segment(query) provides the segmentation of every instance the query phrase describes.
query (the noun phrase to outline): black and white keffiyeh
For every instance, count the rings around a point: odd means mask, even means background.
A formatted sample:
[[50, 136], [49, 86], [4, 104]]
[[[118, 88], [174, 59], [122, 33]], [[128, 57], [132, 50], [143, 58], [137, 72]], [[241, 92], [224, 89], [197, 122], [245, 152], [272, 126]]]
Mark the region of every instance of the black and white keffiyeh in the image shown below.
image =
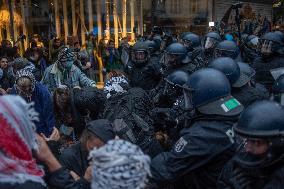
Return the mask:
[[76, 57], [76, 55], [72, 50], [67, 47], [62, 48], [60, 51], [59, 51], [56, 63], [60, 63], [68, 61], [75, 61]]
[[137, 189], [143, 189], [147, 181], [147, 176], [150, 175], [150, 157], [144, 154], [141, 149], [137, 146], [127, 141], [121, 140], [111, 140], [105, 145], [99, 149], [95, 149], [89, 153], [91, 158], [92, 158], [93, 166], [92, 170], [93, 172], [92, 189], [130, 189], [128, 188]]
[[107, 98], [109, 98], [113, 95], [111, 94], [120, 93], [126, 92], [129, 86], [127, 78], [123, 75], [119, 75], [121, 76], [116, 76], [112, 77], [105, 83], [104, 92], [108, 93], [107, 94]]

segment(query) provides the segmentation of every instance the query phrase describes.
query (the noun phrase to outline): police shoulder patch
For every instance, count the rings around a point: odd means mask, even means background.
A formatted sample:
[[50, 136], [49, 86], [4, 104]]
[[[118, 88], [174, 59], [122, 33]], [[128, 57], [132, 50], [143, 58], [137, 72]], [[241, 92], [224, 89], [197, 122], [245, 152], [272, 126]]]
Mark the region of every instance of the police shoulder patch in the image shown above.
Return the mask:
[[181, 153], [184, 148], [188, 143], [182, 136], [176, 143], [175, 146], [175, 151], [179, 153], [180, 151]]

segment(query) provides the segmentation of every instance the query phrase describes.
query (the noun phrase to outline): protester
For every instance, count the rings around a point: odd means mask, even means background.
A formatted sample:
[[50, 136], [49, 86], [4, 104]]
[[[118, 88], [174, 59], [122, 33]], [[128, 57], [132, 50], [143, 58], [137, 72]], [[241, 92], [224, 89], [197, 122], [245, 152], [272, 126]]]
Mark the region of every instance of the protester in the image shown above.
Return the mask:
[[83, 177], [89, 165], [88, 156], [89, 152], [94, 148], [98, 148], [102, 146], [108, 142], [109, 141], [115, 138], [115, 134], [112, 128], [112, 123], [107, 120], [100, 119], [102, 120], [97, 120], [89, 122], [86, 127], [86, 128], [83, 132], [78, 143], [71, 146], [63, 151], [59, 159], [60, 159], [61, 164], [67, 168], [68, 170], [72, 171], [80, 177]]
[[138, 189], [145, 189], [148, 177], [151, 175], [150, 170], [150, 158], [142, 152], [142, 150], [137, 146], [130, 143], [126, 141], [120, 140], [111, 140], [105, 145], [99, 149], [95, 149], [89, 153], [93, 160], [92, 162], [93, 168], [92, 189], [114, 189], [118, 188], [125, 189], [133, 188]]
[[46, 189], [47, 185], [43, 178], [45, 174], [44, 170], [36, 164], [36, 159], [42, 162], [47, 166], [50, 177], [48, 183], [49, 186], [55, 186], [60, 188], [79, 189], [88, 188], [89, 183], [85, 180], [75, 182], [67, 170], [63, 168], [52, 154], [43, 138], [42, 138], [34, 133], [35, 127], [33, 121], [38, 121], [37, 112], [33, 109], [32, 104], [28, 104], [21, 97], [6, 95], [8, 96], [0, 97], [0, 117], [1, 129], [0, 146], [1, 150], [0, 157], [1, 161], [0, 166], [0, 187], [4, 189], [16, 188], [27, 189], [33, 188], [36, 189]]
[[52, 132], [54, 127], [55, 127], [55, 120], [53, 110], [53, 106], [51, 96], [47, 88], [43, 85], [37, 82], [36, 81], [34, 75], [30, 72], [26, 70], [21, 70], [16, 73], [15, 85], [14, 86], [10, 92], [10, 94], [15, 94], [19, 95], [27, 101], [28, 103], [33, 102], [35, 106], [35, 110], [39, 113], [39, 119], [36, 123], [36, 130], [38, 134], [42, 133], [48, 137]]
[[75, 87], [96, 87], [96, 86], [95, 82], [90, 79], [84, 74], [83, 74], [77, 66], [73, 65], [75, 59], [76, 61], [74, 52], [72, 52], [69, 48], [65, 47], [66, 48], [62, 48], [58, 55], [57, 61], [52, 65], [47, 68], [43, 77], [42, 82], [42, 83], [48, 87], [49, 91], [53, 92], [56, 88], [62, 85], [64, 85], [71, 89]]

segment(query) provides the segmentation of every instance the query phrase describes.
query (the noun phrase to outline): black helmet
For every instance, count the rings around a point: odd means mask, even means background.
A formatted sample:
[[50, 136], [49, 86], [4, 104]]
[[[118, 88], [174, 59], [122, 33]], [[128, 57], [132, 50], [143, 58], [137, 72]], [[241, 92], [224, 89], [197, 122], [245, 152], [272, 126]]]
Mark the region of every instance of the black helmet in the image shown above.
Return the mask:
[[[275, 102], [271, 101], [258, 101], [249, 106], [241, 115], [238, 122], [234, 127], [234, 131], [245, 140], [241, 144], [237, 153], [236, 161], [245, 166], [249, 168], [262, 168], [267, 167], [274, 163], [276, 163], [280, 156], [283, 156], [284, 140], [284, 111], [282, 106]], [[268, 149], [266, 154], [257, 155], [246, 151], [245, 148], [248, 141], [255, 141], [261, 139], [267, 142]]]
[[214, 51], [214, 54], [215, 58], [222, 57], [229, 57], [233, 59], [236, 59], [238, 57], [239, 53], [239, 49], [236, 43], [232, 41], [226, 40], [221, 42], [217, 45], [217, 46]]
[[242, 52], [243, 57], [247, 60], [245, 61], [253, 61], [257, 56], [258, 58], [259, 52], [260, 41], [259, 37], [258, 37], [254, 35], [248, 35], [243, 41], [241, 46]]
[[212, 114], [228, 116], [234, 115], [238, 115], [242, 111], [243, 107], [236, 99], [231, 96], [231, 88], [230, 84], [228, 80], [224, 74], [218, 70], [210, 68], [205, 68], [207, 69], [202, 69], [197, 71], [190, 75], [189, 79], [185, 87], [188, 91], [194, 108], [197, 108], [198, 111], [204, 114]]
[[181, 70], [178, 70], [173, 72], [165, 78], [166, 82], [167, 82], [172, 85], [180, 87], [184, 87], [182, 86], [185, 85], [189, 78], [189, 74], [188, 73]]
[[273, 99], [282, 105], [284, 105], [284, 75], [282, 75], [278, 77], [274, 83], [273, 88], [272, 86]]
[[186, 48], [190, 51], [194, 50], [195, 48], [200, 46], [200, 37], [197, 35], [193, 33], [189, 34], [188, 34], [183, 37], [183, 39], [182, 39], [184, 44]]
[[247, 84], [248, 82], [252, 80], [252, 79], [255, 75], [255, 70], [246, 63], [241, 62], [237, 62], [238, 65], [240, 69], [240, 76], [238, 80], [234, 85], [234, 87], [238, 87], [238, 88], [243, 86]]
[[180, 96], [182, 93], [183, 86], [185, 85], [189, 78], [189, 74], [183, 71], [179, 70], [173, 72], [165, 78], [166, 84], [164, 91], [164, 96], [165, 94], [170, 95], [172, 95], [174, 97]]
[[153, 40], [157, 45], [160, 50], [160, 47], [162, 43], [163, 40], [162, 39], [160, 36], [155, 36], [154, 35]]
[[222, 41], [221, 36], [216, 32], [210, 32], [206, 34], [204, 38], [203, 45], [204, 49], [206, 50], [210, 50], [214, 49], [217, 45], [218, 43]]
[[185, 33], [181, 33], [179, 37], [179, 41], [180, 39], [182, 41], [185, 36], [189, 34], [194, 34], [191, 32], [183, 32]]
[[149, 40], [145, 41], [146, 45], [147, 43], [148, 49], [151, 54], [159, 50], [159, 45], [154, 41]]
[[184, 63], [188, 63], [187, 58], [187, 50], [185, 46], [180, 43], [173, 43], [167, 47], [165, 53], [166, 51], [166, 57], [168, 64], [172, 65], [176, 65]]
[[135, 63], [136, 66], [141, 66], [145, 65], [148, 61], [148, 57], [149, 55], [148, 51], [148, 47], [147, 43], [143, 42], [136, 42], [132, 49], [133, 53], [132, 59], [133, 63]]
[[174, 39], [171, 32], [166, 32], [163, 38], [163, 40], [161, 46], [162, 51], [163, 50], [168, 47], [168, 46], [174, 42]]
[[221, 57], [212, 61], [208, 66], [209, 68], [213, 68], [218, 70], [224, 73], [230, 82], [232, 86], [233, 86], [235, 82], [239, 79], [240, 75], [240, 69], [238, 65], [232, 58], [226, 57]]
[[261, 38], [261, 52], [263, 56], [271, 56], [276, 53], [283, 54], [282, 49], [284, 46], [284, 41], [283, 43], [281, 36], [279, 34], [272, 32], [271, 32], [264, 34]]
[[154, 34], [162, 35], [163, 33], [162, 28], [158, 26], [153, 26], [152, 31], [153, 35]]

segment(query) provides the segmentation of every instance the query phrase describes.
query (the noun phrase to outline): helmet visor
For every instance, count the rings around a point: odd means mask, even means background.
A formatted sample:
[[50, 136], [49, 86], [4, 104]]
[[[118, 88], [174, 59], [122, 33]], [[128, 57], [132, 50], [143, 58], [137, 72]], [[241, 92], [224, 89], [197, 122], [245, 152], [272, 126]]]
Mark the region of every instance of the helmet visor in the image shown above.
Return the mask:
[[245, 45], [249, 48], [249, 49], [257, 51], [258, 48], [259, 50], [259, 39], [260, 38], [256, 37], [252, 39]]
[[137, 62], [144, 62], [148, 59], [147, 58], [145, 51], [135, 51], [134, 54], [136, 63]]
[[177, 65], [178, 64], [180, 59], [180, 55], [167, 53], [165, 57], [165, 61], [166, 65]]
[[214, 48], [215, 44], [215, 40], [213, 38], [209, 37], [208, 36], [205, 40], [204, 45], [204, 49], [206, 50]]
[[265, 139], [255, 138], [248, 138], [237, 135], [235, 138], [235, 142], [237, 143], [237, 148], [235, 160], [240, 164], [248, 168], [257, 168], [264, 167], [269, 161], [268, 157], [269, 147], [269, 141]]

